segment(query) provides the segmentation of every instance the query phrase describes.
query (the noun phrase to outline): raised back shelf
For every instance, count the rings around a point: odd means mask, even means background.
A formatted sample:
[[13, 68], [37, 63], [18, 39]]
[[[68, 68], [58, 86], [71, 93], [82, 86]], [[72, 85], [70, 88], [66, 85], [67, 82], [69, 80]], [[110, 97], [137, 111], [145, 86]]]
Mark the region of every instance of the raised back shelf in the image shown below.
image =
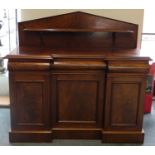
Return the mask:
[[138, 26], [135, 24], [125, 22], [103, 17], [81, 12], [74, 12], [72, 13], [44, 18], [19, 23], [19, 46], [26, 47], [36, 47], [44, 49], [61, 50], [65, 51], [74, 50], [78, 51], [82, 50], [93, 51], [99, 50], [101, 51], [105, 49], [133, 49], [137, 47], [137, 36]]

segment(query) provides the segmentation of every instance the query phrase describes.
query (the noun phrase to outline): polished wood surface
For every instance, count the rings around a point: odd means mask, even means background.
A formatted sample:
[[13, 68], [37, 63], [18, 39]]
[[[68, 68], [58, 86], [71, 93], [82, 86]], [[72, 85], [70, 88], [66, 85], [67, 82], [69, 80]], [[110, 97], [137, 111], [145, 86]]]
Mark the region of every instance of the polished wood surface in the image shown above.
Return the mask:
[[80, 12], [75, 12], [66, 14], [18, 23], [19, 29], [19, 47], [6, 56], [8, 63], [10, 91], [11, 113], [11, 130], [9, 136], [11, 142], [48, 142], [55, 138], [80, 139], [100, 139], [104, 142], [135, 142], [142, 143], [144, 139], [144, 132], [142, 128], [143, 120], [143, 106], [147, 72], [149, 68], [149, 57], [140, 55], [140, 51], [137, 47], [137, 38], [138, 26], [134, 24]]
[[46, 48], [56, 50], [79, 50], [83, 49], [88, 50], [102, 50], [105, 48], [126, 48], [124, 49], [135, 48], [137, 45], [137, 35], [138, 25], [111, 19], [99, 16], [92, 15], [87, 13], [79, 12], [75, 12], [67, 14], [51, 17], [29, 21], [19, 23], [19, 45], [24, 46]]

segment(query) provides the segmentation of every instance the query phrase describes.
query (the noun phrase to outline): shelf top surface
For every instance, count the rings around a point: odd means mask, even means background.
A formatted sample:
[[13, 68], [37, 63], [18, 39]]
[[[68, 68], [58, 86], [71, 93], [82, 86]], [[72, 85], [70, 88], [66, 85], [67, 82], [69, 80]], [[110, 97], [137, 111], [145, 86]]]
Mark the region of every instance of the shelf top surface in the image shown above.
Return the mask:
[[87, 29], [79, 28], [80, 29], [76, 28], [65, 28], [67, 29], [63, 28], [26, 28], [24, 29], [23, 30], [23, 31], [28, 32], [114, 32], [131, 33], [135, 32], [133, 30], [129, 30], [128, 28], [128, 30], [118, 29], [102, 29], [100, 28], [96, 29], [98, 28], [94, 29], [88, 28]]

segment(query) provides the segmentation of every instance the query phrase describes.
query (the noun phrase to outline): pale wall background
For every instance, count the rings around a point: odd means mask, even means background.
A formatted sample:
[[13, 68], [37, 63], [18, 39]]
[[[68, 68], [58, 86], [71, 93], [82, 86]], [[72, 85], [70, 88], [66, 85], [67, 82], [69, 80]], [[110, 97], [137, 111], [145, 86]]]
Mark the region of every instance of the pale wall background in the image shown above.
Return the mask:
[[143, 26], [143, 22], [144, 10], [142, 9], [83, 9], [79, 10], [71, 9], [22, 9], [21, 12], [21, 21], [31, 20], [34, 19], [50, 16], [57, 15], [65, 13], [67, 13], [75, 11], [81, 11], [91, 13], [93, 14], [107, 17], [132, 23], [137, 24], [139, 25], [138, 40], [138, 44], [140, 47], [141, 41], [141, 35]]

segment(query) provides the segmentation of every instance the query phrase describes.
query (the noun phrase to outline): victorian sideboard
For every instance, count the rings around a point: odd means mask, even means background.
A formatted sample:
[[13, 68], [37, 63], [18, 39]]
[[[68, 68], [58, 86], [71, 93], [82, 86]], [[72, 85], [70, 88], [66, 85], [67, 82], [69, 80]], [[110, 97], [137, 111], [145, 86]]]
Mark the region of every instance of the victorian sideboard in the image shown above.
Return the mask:
[[138, 25], [130, 23], [112, 19], [81, 12], [72, 12], [72, 13], [37, 19], [18, 23], [19, 47], [6, 56], [8, 61], [10, 97], [11, 119], [11, 129], [9, 136], [11, 142], [50, 142], [54, 139], [100, 139], [104, 142], [110, 143], [111, 142], [143, 143], [144, 138], [143, 123], [144, 96], [145, 92], [147, 74], [149, 67], [149, 57], [140, 56], [140, 51], [137, 47], [137, 43]]

